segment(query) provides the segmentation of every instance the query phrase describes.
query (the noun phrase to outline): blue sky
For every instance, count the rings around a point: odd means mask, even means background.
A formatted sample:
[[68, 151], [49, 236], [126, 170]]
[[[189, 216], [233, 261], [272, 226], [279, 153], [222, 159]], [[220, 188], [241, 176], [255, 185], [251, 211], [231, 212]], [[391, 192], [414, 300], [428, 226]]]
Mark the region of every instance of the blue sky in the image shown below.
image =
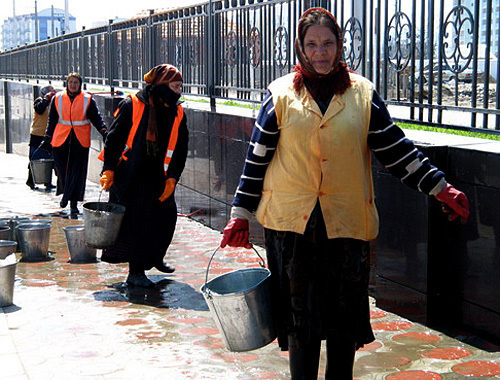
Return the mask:
[[[76, 17], [77, 30], [81, 30], [81, 26], [91, 27], [92, 22], [103, 21], [107, 21], [116, 17], [125, 18], [129, 18], [137, 14], [142, 10], [172, 7], [182, 7], [188, 4], [197, 4], [205, 2], [205, 0], [83, 0], [68, 0], [69, 13]], [[2, 4], [0, 8], [0, 25], [7, 18], [13, 16], [13, 2], [15, 6], [16, 15], [34, 13], [35, 5], [35, 0], [1, 0]], [[36, 0], [38, 11], [49, 8], [53, 5], [56, 8], [64, 9], [65, 4], [65, 0]]]

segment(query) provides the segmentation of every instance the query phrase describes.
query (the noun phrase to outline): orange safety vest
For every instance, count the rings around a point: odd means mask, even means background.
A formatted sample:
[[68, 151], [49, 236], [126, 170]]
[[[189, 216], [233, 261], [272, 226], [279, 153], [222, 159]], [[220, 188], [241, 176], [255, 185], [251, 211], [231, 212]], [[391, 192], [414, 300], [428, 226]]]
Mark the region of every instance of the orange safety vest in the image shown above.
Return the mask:
[[55, 128], [53, 137], [51, 142], [52, 146], [57, 147], [61, 146], [67, 139], [72, 129], [74, 130], [77, 138], [81, 145], [86, 148], [90, 147], [91, 124], [86, 115], [87, 110], [90, 104], [91, 95], [82, 92], [79, 94], [71, 101], [67, 91], [56, 94], [54, 100], [59, 116], [58, 122]]
[[[132, 100], [132, 126], [130, 131], [123, 151], [120, 160], [128, 161], [126, 153], [133, 148], [133, 144], [135, 136], [143, 115], [145, 104], [135, 95], [128, 95]], [[178, 132], [184, 113], [183, 107], [179, 104], [177, 107], [178, 111], [173, 124], [164, 161], [164, 171], [166, 175], [178, 138]], [[104, 148], [100, 153], [98, 157], [100, 160], [104, 161]], [[118, 114], [119, 108], [114, 113], [115, 118]]]

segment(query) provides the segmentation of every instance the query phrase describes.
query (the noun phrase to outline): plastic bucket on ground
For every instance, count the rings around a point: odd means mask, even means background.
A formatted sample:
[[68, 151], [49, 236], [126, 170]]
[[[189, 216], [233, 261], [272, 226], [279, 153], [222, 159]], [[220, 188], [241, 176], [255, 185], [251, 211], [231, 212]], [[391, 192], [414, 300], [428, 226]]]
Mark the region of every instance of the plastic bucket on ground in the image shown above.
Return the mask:
[[272, 342], [277, 337], [272, 320], [270, 292], [270, 271], [265, 268], [249, 268], [234, 271], [218, 276], [207, 282], [200, 289], [207, 303], [227, 349], [235, 352], [248, 351], [260, 348]]
[[96, 249], [90, 247], [86, 244], [85, 235], [84, 225], [78, 225], [74, 226], [68, 226], [62, 228], [65, 233], [66, 238], [68, 247], [70, 254], [70, 261], [73, 263], [83, 263], [96, 262]]
[[109, 248], [113, 246], [118, 236], [125, 210], [124, 206], [108, 202], [88, 202], [83, 205], [85, 239], [88, 246], [92, 248], [96, 248], [100, 249]]
[[0, 260], [0, 307], [5, 307], [9, 306], [13, 304], [13, 297], [15, 276], [17, 261], [14, 254], [5, 260]]
[[34, 184], [45, 184], [51, 183], [52, 179], [52, 171], [54, 164], [54, 159], [39, 159], [30, 161], [30, 165], [31, 171], [33, 178]]
[[1, 225], [0, 228], [0, 240], [10, 240], [11, 238], [11, 228], [7, 225]]
[[51, 225], [47, 223], [43, 224], [21, 224], [17, 226], [18, 242], [22, 256], [21, 261], [35, 262], [36, 261], [44, 261], [49, 259], [48, 252]]
[[0, 240], [0, 260], [4, 260], [5, 258], [11, 254], [16, 252], [17, 245], [17, 241], [5, 240]]

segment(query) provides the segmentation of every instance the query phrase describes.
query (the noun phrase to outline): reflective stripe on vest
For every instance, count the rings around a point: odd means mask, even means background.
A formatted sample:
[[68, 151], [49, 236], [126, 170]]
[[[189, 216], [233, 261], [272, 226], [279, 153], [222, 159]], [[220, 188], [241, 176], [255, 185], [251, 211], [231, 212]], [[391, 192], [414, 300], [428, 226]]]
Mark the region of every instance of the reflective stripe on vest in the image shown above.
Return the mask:
[[91, 95], [82, 92], [75, 97], [72, 102], [66, 91], [62, 93], [57, 94], [55, 99], [54, 99], [59, 118], [55, 128], [54, 135], [52, 141], [52, 145], [56, 147], [61, 146], [66, 140], [72, 129], [74, 130], [78, 140], [82, 146], [87, 148], [90, 147], [90, 136], [91, 124], [86, 116], [86, 112], [90, 104]]
[[[126, 153], [133, 148], [134, 138], [141, 121], [144, 112], [145, 104], [135, 95], [128, 95], [132, 101], [132, 126], [130, 131], [123, 151], [120, 160], [128, 161]], [[178, 131], [181, 122], [184, 115], [184, 111], [182, 105], [177, 105], [177, 115], [174, 120], [165, 157], [164, 162], [164, 171], [166, 175], [178, 138]], [[100, 153], [98, 157], [100, 160], [104, 161], [104, 148]], [[116, 118], [118, 114], [117, 110], [114, 114]]]

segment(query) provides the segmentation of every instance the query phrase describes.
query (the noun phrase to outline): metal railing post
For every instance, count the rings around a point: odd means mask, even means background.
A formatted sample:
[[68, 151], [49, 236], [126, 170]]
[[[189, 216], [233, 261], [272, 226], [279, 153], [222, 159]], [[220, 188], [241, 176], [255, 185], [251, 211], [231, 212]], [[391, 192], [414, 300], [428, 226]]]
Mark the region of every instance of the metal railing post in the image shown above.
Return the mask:
[[110, 92], [114, 92], [114, 53], [112, 45], [112, 28], [113, 20], [109, 19], [108, 27], [107, 32], [107, 58], [106, 56], [107, 64], [108, 83], [110, 87]]
[[210, 64], [214, 62], [214, 52], [213, 48], [214, 44], [214, 35], [213, 4], [213, 0], [209, 0], [207, 13], [208, 15], [208, 26], [206, 36], [207, 41], [206, 42], [207, 49], [208, 61], [206, 65], [207, 73], [207, 93], [209, 97], [210, 101], [210, 107], [212, 112], [215, 112], [216, 108], [215, 97], [214, 68], [215, 65]]

